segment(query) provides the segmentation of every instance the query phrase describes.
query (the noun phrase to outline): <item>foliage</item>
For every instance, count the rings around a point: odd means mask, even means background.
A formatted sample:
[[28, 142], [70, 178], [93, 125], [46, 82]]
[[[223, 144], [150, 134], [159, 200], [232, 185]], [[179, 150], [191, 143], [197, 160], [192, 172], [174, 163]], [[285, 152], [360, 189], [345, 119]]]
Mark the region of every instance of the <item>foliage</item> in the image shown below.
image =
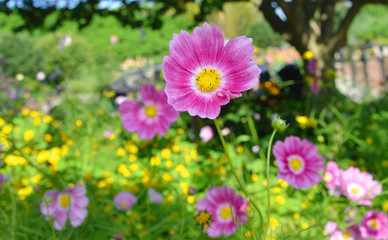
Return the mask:
[[281, 35], [275, 32], [268, 23], [263, 17], [258, 17], [255, 21], [249, 28], [246, 35], [249, 37], [253, 38], [253, 44], [256, 46], [260, 47], [275, 46], [279, 46], [283, 45], [285, 41], [284, 40]]
[[[88, 65], [88, 62], [93, 61], [92, 56], [92, 50], [86, 41], [82, 37], [76, 36], [67, 35], [62, 33], [51, 33], [53, 34], [48, 34], [37, 42], [37, 46], [45, 52], [45, 57], [43, 63], [42, 70], [47, 73], [51, 73], [58, 69], [60, 69], [65, 77], [74, 77], [76, 73], [84, 68]], [[70, 43], [67, 45], [61, 43], [61, 39], [67, 38]]]
[[18, 34], [0, 34], [0, 57], [3, 61], [2, 65], [0, 65], [4, 72], [14, 77], [17, 74], [24, 74], [28, 76], [34, 76], [40, 69], [43, 57], [43, 54], [41, 50], [35, 47], [34, 43], [35, 42], [28, 37], [24, 35]]

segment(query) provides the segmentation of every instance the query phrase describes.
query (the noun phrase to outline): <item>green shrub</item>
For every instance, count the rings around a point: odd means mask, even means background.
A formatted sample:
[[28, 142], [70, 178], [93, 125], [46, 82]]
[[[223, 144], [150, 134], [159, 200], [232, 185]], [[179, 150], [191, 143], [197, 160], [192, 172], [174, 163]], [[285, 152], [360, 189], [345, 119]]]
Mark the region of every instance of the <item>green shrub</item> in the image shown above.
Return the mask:
[[[86, 68], [89, 64], [93, 62], [92, 49], [86, 40], [79, 36], [75, 35], [68, 35], [61, 33], [50, 33], [38, 40], [37, 46], [45, 52], [45, 58], [43, 64], [43, 71], [47, 73], [53, 72], [57, 69], [61, 70], [65, 78], [71, 77], [75, 77], [78, 72]], [[66, 46], [60, 43], [60, 40], [68, 36], [71, 37], [71, 43]]]
[[35, 77], [36, 73], [41, 70], [41, 63], [43, 59], [43, 54], [41, 50], [36, 48], [33, 41], [28, 37], [23, 35], [17, 34], [0, 34], [0, 58], [4, 61], [1, 66], [4, 72], [12, 76], [20, 73], [30, 77]]
[[258, 17], [255, 21], [249, 28], [247, 32], [247, 36], [253, 38], [253, 43], [254, 45], [259, 47], [274, 46], [278, 46], [282, 45], [285, 41], [280, 34], [276, 33], [271, 27], [268, 22], [263, 18], [265, 17]]

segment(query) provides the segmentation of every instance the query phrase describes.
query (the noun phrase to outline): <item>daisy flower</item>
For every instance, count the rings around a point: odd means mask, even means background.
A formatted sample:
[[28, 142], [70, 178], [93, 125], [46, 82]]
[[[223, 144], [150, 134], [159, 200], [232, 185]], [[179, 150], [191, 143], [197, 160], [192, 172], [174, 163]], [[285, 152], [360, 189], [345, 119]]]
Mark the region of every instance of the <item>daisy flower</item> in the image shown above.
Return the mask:
[[386, 213], [382, 211], [378, 211], [372, 210], [365, 215], [360, 224], [360, 226], [361, 236], [366, 239], [372, 238], [375, 239], [388, 239], [388, 217]]
[[252, 46], [252, 39], [242, 36], [237, 37], [230, 40], [224, 46], [224, 40], [220, 28], [216, 25], [212, 26], [205, 22], [202, 28], [196, 27], [192, 35], [185, 31], [173, 35], [173, 39], [169, 44], [171, 56], [164, 56], [162, 67], [164, 74], [164, 78], [167, 84], [165, 89], [168, 99], [168, 103], [172, 105], [177, 111], [187, 111], [192, 116], [197, 116], [204, 118], [215, 119], [219, 114], [221, 109], [220, 105], [225, 105], [233, 98], [240, 97], [242, 91], [246, 91], [254, 87], [258, 83], [259, 77], [261, 71], [256, 62], [250, 60], [254, 50], [254, 46]]
[[159, 91], [152, 85], [146, 84], [141, 87], [140, 94], [145, 106], [133, 100], [124, 100], [119, 107], [119, 112], [122, 118], [123, 127], [129, 132], [136, 132], [141, 139], [148, 140], [152, 139], [157, 134], [164, 136], [170, 127], [171, 122], [176, 121], [179, 115], [179, 112], [175, 111], [174, 108], [167, 103], [167, 97], [164, 90]]
[[369, 206], [373, 203], [369, 200], [374, 198], [382, 192], [382, 186], [378, 181], [374, 181], [372, 175], [367, 172], [361, 172], [358, 168], [350, 167], [348, 169], [342, 172], [341, 184], [343, 193], [345, 196], [361, 205], [367, 205]]
[[342, 189], [340, 183], [340, 176], [341, 172], [339, 168], [337, 163], [332, 161], [329, 161], [326, 166], [326, 167], [325, 171], [323, 175], [323, 179], [326, 183], [326, 184], [329, 189], [329, 193], [330, 195], [334, 195], [338, 197], [341, 195]]
[[80, 226], [88, 215], [87, 207], [89, 200], [86, 194], [86, 189], [84, 185], [77, 185], [73, 187], [68, 187], [59, 192], [55, 190], [51, 190], [46, 193], [43, 198], [40, 207], [41, 213], [46, 216], [44, 220], [49, 220], [51, 216], [54, 220], [54, 228], [57, 230], [62, 230], [65, 228], [66, 220], [69, 219], [71, 226], [76, 227]]
[[273, 147], [273, 151], [279, 170], [277, 177], [284, 180], [291, 185], [298, 189], [302, 187], [311, 187], [320, 181], [321, 177], [318, 171], [324, 170], [324, 162], [322, 157], [317, 154], [318, 150], [316, 146], [305, 139], [303, 140], [295, 136], [289, 136], [283, 141], [277, 141]]
[[117, 210], [128, 210], [135, 204], [137, 204], [137, 198], [131, 193], [123, 191], [114, 196], [114, 203]]
[[223, 234], [229, 236], [236, 232], [238, 227], [246, 222], [248, 219], [246, 215], [246, 207], [248, 206], [248, 202], [241, 196], [236, 194], [235, 190], [226, 186], [221, 186], [220, 188], [212, 187], [206, 194], [206, 198], [199, 200], [196, 207], [198, 215], [196, 219], [198, 223], [202, 226], [209, 237], [219, 237]]

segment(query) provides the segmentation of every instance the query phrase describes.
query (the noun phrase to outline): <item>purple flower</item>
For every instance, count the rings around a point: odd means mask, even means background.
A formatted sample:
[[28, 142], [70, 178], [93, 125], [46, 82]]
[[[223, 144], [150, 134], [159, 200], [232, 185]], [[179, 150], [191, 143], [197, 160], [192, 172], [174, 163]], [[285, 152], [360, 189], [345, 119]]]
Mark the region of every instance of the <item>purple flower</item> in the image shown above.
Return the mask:
[[316, 58], [312, 58], [309, 62], [308, 64], [308, 68], [311, 74], [314, 74], [316, 72], [317, 68], [317, 60]]
[[[7, 180], [8, 182], [9, 177], [1, 173], [0, 174], [0, 191], [2, 190], [3, 182], [4, 184]], [[0, 145], [0, 149], [1, 147], [3, 145]]]
[[320, 87], [318, 85], [318, 78], [316, 77], [314, 77], [311, 87], [311, 92], [312, 90], [313, 94], [317, 95], [320, 91]]
[[148, 195], [151, 202], [157, 204], [161, 204], [162, 202], [163, 196], [153, 188], [150, 188], [148, 192]]
[[135, 204], [137, 204], [137, 198], [131, 193], [123, 191], [123, 192], [118, 193], [114, 198], [114, 203], [117, 210], [127, 210], [127, 211]]

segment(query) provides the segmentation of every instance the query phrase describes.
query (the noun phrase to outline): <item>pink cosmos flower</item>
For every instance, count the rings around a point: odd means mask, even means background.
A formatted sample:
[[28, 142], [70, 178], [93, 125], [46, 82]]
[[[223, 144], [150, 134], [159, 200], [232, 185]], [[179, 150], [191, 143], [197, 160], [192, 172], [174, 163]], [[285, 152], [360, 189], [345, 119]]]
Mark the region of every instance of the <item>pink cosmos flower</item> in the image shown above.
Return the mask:
[[360, 228], [361, 236], [368, 239], [370, 238], [377, 239], [388, 239], [388, 217], [386, 213], [382, 211], [378, 211], [372, 210], [365, 215], [360, 224]]
[[54, 228], [57, 230], [62, 230], [65, 228], [66, 220], [69, 219], [71, 226], [76, 227], [80, 226], [83, 222], [87, 216], [88, 212], [86, 208], [89, 202], [89, 200], [86, 194], [86, 189], [84, 185], [79, 184], [73, 187], [68, 187], [59, 192], [55, 190], [49, 190], [44, 196], [40, 205], [41, 213], [46, 216], [44, 220], [54, 219]]
[[332, 161], [329, 161], [326, 166], [326, 167], [325, 171], [323, 175], [323, 179], [326, 183], [329, 190], [329, 194], [332, 195], [334, 195], [338, 197], [341, 195], [342, 190], [340, 182], [340, 170], [337, 163]]
[[224, 47], [224, 39], [220, 29], [217, 25], [211, 26], [205, 22], [202, 28], [196, 27], [192, 35], [182, 30], [180, 34], [174, 34], [173, 39], [169, 44], [170, 48], [171, 56], [164, 56], [162, 67], [164, 74], [164, 78], [167, 84], [165, 90], [168, 98], [168, 102], [178, 111], [187, 111], [192, 116], [198, 115], [199, 117], [213, 119], [219, 115], [221, 109], [220, 105], [225, 105], [233, 98], [240, 97], [242, 91], [246, 91], [254, 87], [258, 82], [259, 76], [261, 71], [256, 62], [250, 60], [255, 47], [251, 45], [252, 39], [242, 36], [230, 39]]
[[117, 210], [127, 210], [127, 211], [135, 204], [137, 204], [137, 198], [131, 193], [123, 191], [123, 192], [118, 193], [114, 198], [114, 203]]
[[161, 137], [165, 135], [170, 126], [170, 123], [176, 121], [179, 115], [179, 112], [175, 111], [174, 108], [167, 103], [167, 97], [163, 89], [159, 93], [153, 85], [146, 84], [142, 86], [140, 90], [141, 96], [145, 106], [143, 106], [139, 103], [133, 100], [125, 100], [119, 107], [119, 112], [122, 118], [122, 123], [125, 129], [129, 132], [136, 132], [140, 138], [147, 140], [152, 139], [157, 132]]
[[346, 231], [342, 232], [343, 231], [336, 229], [333, 233], [328, 239], [331, 240], [362, 240], [359, 229], [356, 225], [354, 225], [346, 229]]
[[372, 204], [370, 200], [374, 198], [382, 192], [382, 185], [377, 181], [373, 180], [372, 175], [367, 172], [361, 172], [358, 168], [350, 167], [348, 169], [342, 172], [341, 185], [345, 196], [361, 205], [366, 205], [370, 206]]
[[162, 202], [163, 196], [153, 188], [150, 188], [148, 192], [148, 195], [151, 202], [157, 204], [161, 204]]
[[[246, 215], [246, 207], [248, 206], [248, 202], [244, 200], [242, 196], [236, 194], [235, 190], [226, 186], [221, 186], [220, 188], [214, 187], [207, 191], [206, 198], [199, 200], [196, 207], [197, 212], [201, 213], [205, 211], [211, 215], [211, 219], [210, 224], [207, 229], [203, 229], [208, 232], [207, 233], [209, 237], [219, 237], [223, 234], [229, 236], [236, 232], [238, 227], [246, 222], [248, 219]], [[237, 227], [233, 220], [238, 223]]]
[[211, 140], [214, 136], [214, 134], [212, 128], [210, 126], [206, 126], [202, 128], [201, 129], [199, 135], [204, 142], [207, 142]]
[[277, 177], [284, 180], [298, 189], [302, 187], [311, 187], [320, 181], [321, 177], [318, 172], [319, 171], [324, 170], [324, 162], [322, 157], [317, 154], [318, 150], [316, 146], [305, 139], [303, 140], [295, 136], [289, 136], [283, 142], [279, 141], [276, 142], [273, 148], [273, 152], [276, 159], [279, 170]]

